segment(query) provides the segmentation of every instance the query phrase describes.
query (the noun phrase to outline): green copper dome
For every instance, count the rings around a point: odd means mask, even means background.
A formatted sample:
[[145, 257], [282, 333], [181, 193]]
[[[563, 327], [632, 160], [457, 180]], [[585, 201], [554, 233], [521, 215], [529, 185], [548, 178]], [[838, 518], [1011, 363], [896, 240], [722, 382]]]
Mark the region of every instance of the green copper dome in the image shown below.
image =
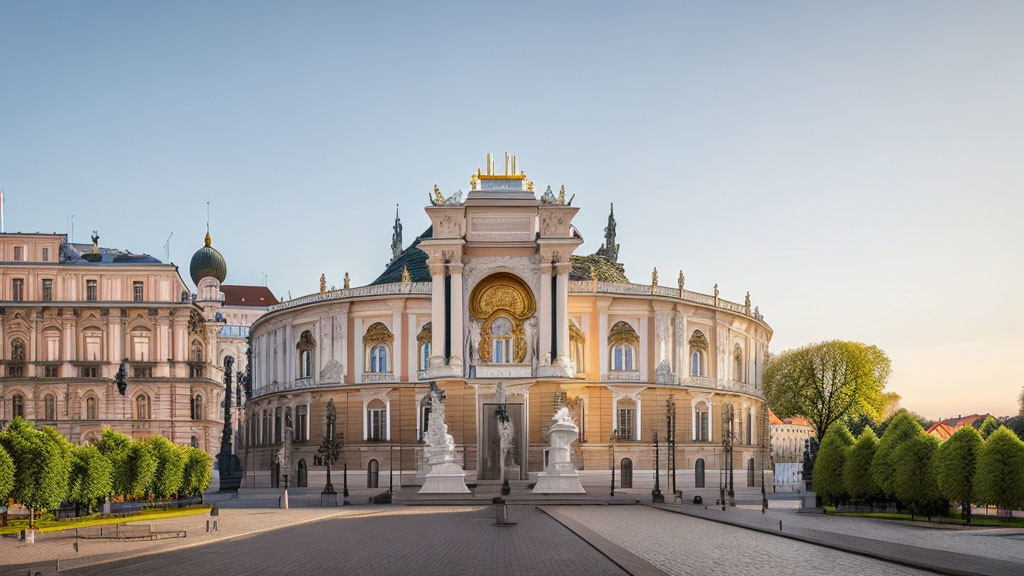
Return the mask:
[[207, 233], [204, 247], [195, 252], [191, 260], [190, 267], [190, 274], [193, 281], [197, 286], [202, 279], [206, 277], [215, 277], [222, 284], [226, 278], [227, 270], [226, 263], [223, 257], [216, 249], [212, 248], [210, 235]]

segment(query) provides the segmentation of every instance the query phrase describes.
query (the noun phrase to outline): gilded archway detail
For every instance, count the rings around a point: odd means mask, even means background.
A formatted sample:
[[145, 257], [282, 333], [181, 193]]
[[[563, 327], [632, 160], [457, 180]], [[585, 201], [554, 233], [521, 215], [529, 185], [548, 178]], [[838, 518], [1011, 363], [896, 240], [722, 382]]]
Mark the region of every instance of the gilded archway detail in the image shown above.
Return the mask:
[[470, 296], [469, 311], [475, 317], [483, 321], [478, 353], [483, 362], [488, 363], [492, 361], [492, 324], [499, 318], [506, 318], [512, 323], [513, 353], [513, 361], [520, 364], [525, 360], [527, 344], [524, 333], [524, 322], [535, 314], [536, 304], [532, 291], [519, 277], [509, 273], [497, 273], [484, 278], [474, 288]]

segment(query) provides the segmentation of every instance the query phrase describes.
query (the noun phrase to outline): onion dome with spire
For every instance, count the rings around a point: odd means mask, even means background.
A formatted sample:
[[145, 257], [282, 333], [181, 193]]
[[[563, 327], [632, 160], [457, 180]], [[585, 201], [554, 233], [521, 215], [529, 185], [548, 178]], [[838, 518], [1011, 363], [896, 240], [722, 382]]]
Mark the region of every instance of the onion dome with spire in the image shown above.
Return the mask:
[[205, 245], [193, 254], [190, 264], [190, 274], [193, 281], [197, 286], [202, 279], [208, 277], [213, 277], [220, 283], [224, 282], [227, 272], [226, 262], [222, 255], [215, 249], [211, 245], [211, 238], [208, 231], [205, 238]]

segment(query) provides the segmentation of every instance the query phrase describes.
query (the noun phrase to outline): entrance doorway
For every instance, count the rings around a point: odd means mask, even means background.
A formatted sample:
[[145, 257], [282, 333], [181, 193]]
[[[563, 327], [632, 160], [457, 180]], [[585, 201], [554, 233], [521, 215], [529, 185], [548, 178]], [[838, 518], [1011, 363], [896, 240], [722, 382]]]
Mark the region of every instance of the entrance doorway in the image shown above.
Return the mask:
[[368, 464], [367, 473], [367, 488], [378, 488], [379, 484], [379, 462], [375, 459], [371, 459]]
[[632, 488], [633, 464], [630, 458], [623, 458], [620, 463], [620, 488]]

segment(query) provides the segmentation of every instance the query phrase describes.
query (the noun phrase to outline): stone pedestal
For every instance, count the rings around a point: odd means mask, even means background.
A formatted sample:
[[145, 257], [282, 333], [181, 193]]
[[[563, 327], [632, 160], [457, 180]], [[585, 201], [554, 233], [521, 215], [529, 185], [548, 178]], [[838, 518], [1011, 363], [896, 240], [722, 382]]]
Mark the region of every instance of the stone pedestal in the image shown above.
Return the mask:
[[465, 483], [465, 473], [459, 465], [453, 462], [448, 463], [436, 464], [431, 467], [431, 471], [425, 476], [424, 484], [418, 492], [420, 494], [448, 494], [471, 493]]
[[565, 493], [585, 493], [576, 470], [571, 461], [570, 447], [578, 436], [578, 428], [572, 421], [567, 408], [563, 407], [555, 414], [550, 431], [551, 447], [548, 454], [548, 463], [544, 471], [538, 474], [538, 480], [532, 492], [540, 494]]
[[338, 496], [336, 492], [329, 493], [321, 493], [321, 507], [336, 507], [338, 504]]
[[288, 491], [286, 487], [282, 493], [279, 500], [279, 507], [282, 509], [289, 509]]

